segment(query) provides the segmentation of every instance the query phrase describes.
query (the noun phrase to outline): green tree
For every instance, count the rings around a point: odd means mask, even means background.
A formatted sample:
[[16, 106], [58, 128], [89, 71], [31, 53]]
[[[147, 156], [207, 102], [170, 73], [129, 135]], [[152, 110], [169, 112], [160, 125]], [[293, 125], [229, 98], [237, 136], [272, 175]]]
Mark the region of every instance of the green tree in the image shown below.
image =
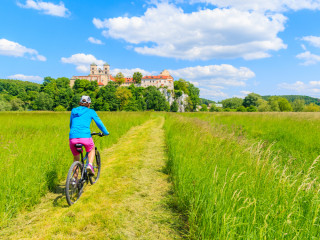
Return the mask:
[[207, 105], [206, 104], [202, 104], [201, 107], [200, 111], [206, 111], [204, 112], [208, 111]]
[[102, 99], [108, 104], [110, 112], [111, 111], [116, 111], [120, 109], [120, 102], [118, 98], [116, 97], [116, 93], [118, 86], [118, 84], [114, 82], [110, 81], [106, 86], [101, 87], [97, 95], [97, 98], [101, 98]]
[[91, 81], [83, 79], [76, 79], [74, 83], [73, 88], [72, 88], [75, 94], [88, 95], [92, 97], [92, 98], [96, 96], [96, 95], [99, 90], [98, 84], [97, 81]]
[[70, 110], [74, 108], [79, 106], [79, 103], [81, 98], [81, 94], [74, 94], [71, 100], [69, 107]]
[[139, 110], [139, 105], [135, 98], [130, 98], [127, 104], [124, 108], [125, 111], [139, 111], [140, 109]]
[[260, 112], [270, 112], [271, 110], [269, 103], [265, 100], [263, 100], [262, 98], [258, 100], [258, 106], [257, 110]]
[[305, 101], [302, 99], [295, 99], [292, 104], [293, 111], [296, 112], [302, 112], [305, 106]]
[[269, 106], [270, 104], [271, 111], [277, 112], [280, 111], [278, 100], [279, 100], [279, 97], [275, 96], [273, 96], [268, 99]]
[[292, 107], [288, 100], [284, 98], [280, 97], [278, 100], [279, 108], [281, 112], [288, 112], [292, 111]]
[[236, 109], [242, 105], [243, 103], [243, 99], [235, 97], [227, 99], [226, 99], [222, 101], [223, 107], [224, 108]]
[[174, 82], [174, 90], [180, 90], [184, 92], [185, 94], [189, 95], [189, 88], [188, 90], [189, 83], [185, 80], [181, 78], [179, 80], [175, 81]]
[[178, 103], [175, 101], [173, 101], [172, 105], [171, 103], [170, 111], [173, 112], [178, 112]]
[[22, 111], [23, 109], [24, 102], [20, 99], [16, 97], [14, 97], [10, 102], [11, 106], [11, 110], [14, 111]]
[[117, 82], [119, 86], [120, 85], [124, 83], [125, 81], [124, 74], [123, 76], [122, 72], [120, 72], [116, 74], [115, 78], [116, 84]]
[[235, 110], [238, 112], [247, 112], [247, 110], [244, 106], [240, 106]]
[[255, 106], [251, 105], [251, 106], [247, 108], [247, 112], [257, 112], [257, 108]]
[[116, 94], [117, 99], [119, 99], [120, 103], [120, 110], [123, 110], [124, 108], [128, 103], [130, 98], [132, 98], [132, 92], [127, 88], [123, 87], [119, 87], [116, 91], [115, 96]]
[[156, 111], [169, 111], [170, 109], [169, 103], [167, 102], [165, 98], [157, 88], [153, 86], [150, 86], [146, 88], [145, 95], [145, 100], [147, 105], [147, 109], [152, 109]]
[[0, 100], [0, 111], [10, 111], [12, 107], [12, 105], [10, 104], [11, 103], [4, 100]]
[[59, 89], [58, 93], [57, 94], [54, 99], [55, 103], [54, 106], [59, 106], [59, 105], [64, 107], [64, 108], [68, 109], [73, 96], [73, 93], [70, 87], [68, 88], [63, 88]]
[[134, 72], [133, 77], [133, 81], [138, 84], [142, 83], [141, 82], [142, 77], [142, 73], [138, 72]]
[[147, 109], [147, 105], [145, 101], [144, 97], [141, 96], [137, 98], [136, 101], [136, 102], [138, 106], [139, 111], [145, 111]]
[[[136, 87], [132, 84], [128, 87], [132, 93], [133, 97], [129, 102], [128, 104], [129, 106], [124, 110], [129, 109], [128, 111], [145, 111], [146, 109], [146, 103], [144, 98], [145, 88], [143, 87]], [[134, 109], [137, 108], [137, 110]]]
[[254, 93], [252, 93], [248, 94], [244, 99], [243, 102], [243, 106], [246, 107], [254, 106], [257, 107], [258, 105], [258, 100], [262, 97], [258, 94]]
[[213, 104], [210, 104], [210, 108], [209, 111], [212, 112], [221, 112], [222, 110], [223, 109], [219, 107], [219, 108], [215, 106], [217, 105]]
[[52, 110], [53, 104], [53, 100], [50, 96], [50, 95], [44, 92], [40, 92], [36, 99], [35, 100], [33, 105], [33, 109], [36, 110]]
[[200, 101], [200, 96], [199, 98], [200, 92], [199, 88], [196, 88], [193, 84], [189, 83], [188, 84], [188, 92], [190, 102], [188, 103], [188, 107], [190, 110], [191, 111], [195, 111], [197, 105], [199, 105]]
[[43, 82], [43, 86], [45, 86], [55, 80], [56, 79], [49, 77], [51, 76], [46, 76], [48, 77], [45, 77]]
[[303, 110], [305, 112], [320, 112], [320, 106], [319, 106], [314, 103], [310, 103], [310, 104], [305, 106]]
[[52, 110], [57, 111], [66, 111], [66, 108], [63, 106], [60, 105], [56, 107]]
[[97, 111], [107, 111], [111, 110], [109, 108], [109, 104], [101, 97], [100, 97], [96, 99], [93, 105], [93, 109]]

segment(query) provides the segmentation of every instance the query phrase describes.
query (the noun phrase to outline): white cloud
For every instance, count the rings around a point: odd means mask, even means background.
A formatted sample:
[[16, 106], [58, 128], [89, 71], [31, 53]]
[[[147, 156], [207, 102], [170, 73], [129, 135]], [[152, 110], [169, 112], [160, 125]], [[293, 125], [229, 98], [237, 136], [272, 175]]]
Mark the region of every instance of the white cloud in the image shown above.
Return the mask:
[[190, 13], [185, 13], [182, 9], [167, 3], [161, 3], [154, 7], [149, 7], [142, 17], [120, 17], [101, 20], [94, 17], [93, 24], [99, 29], [103, 29], [103, 36], [118, 39], [122, 39], [131, 44], [138, 45], [133, 49], [140, 54], [153, 55], [165, 57], [171, 57], [179, 59], [200, 59], [205, 60], [215, 58], [234, 58], [255, 59], [269, 57], [270, 55], [269, 51], [277, 51], [281, 49], [285, 49], [286, 45], [277, 36], [278, 33], [284, 30], [284, 24], [287, 18], [280, 14], [266, 15], [256, 12], [247, 12], [234, 9], [205, 9]]
[[310, 81], [310, 83], [309, 81], [310, 85], [315, 86], [320, 86], [320, 81]]
[[267, 0], [269, 1], [263, 0], [227, 0], [229, 1], [223, 0], [188, 0], [189, 3], [207, 3], [222, 8], [235, 8], [240, 10], [249, 11], [251, 10], [263, 12], [269, 11], [274, 12], [282, 12], [290, 10], [294, 10], [297, 11], [302, 9], [319, 10], [320, 8], [320, 0]]
[[313, 46], [318, 47], [316, 48], [320, 48], [320, 37], [312, 36], [306, 36], [301, 39], [307, 42]]
[[228, 95], [222, 91], [218, 89], [214, 89], [200, 88], [200, 97], [212, 100], [215, 100], [220, 99], [220, 100], [228, 97]]
[[96, 44], [100, 45], [104, 44], [101, 40], [93, 38], [94, 37], [90, 37], [89, 36], [88, 41], [94, 44]]
[[245, 91], [240, 91], [241, 94], [247, 95], [253, 92], [249, 91], [247, 91], [243, 90]]
[[225, 64], [220, 65], [214, 65], [202, 66], [190, 67], [174, 70], [169, 70], [170, 74], [176, 79], [181, 78], [188, 80], [195, 81], [199, 82], [201, 86], [204, 85], [215, 84], [233, 86], [244, 86], [246, 81], [251, 78], [255, 77], [255, 74], [249, 68], [243, 67], [237, 68], [231, 65]]
[[18, 43], [11, 41], [8, 40], [3, 38], [4, 39], [0, 39], [0, 55], [10, 56], [19, 57], [25, 57], [29, 58], [33, 60], [46, 61], [46, 57], [39, 55], [37, 51], [33, 49], [23, 46]]
[[32, 81], [39, 82], [43, 80], [43, 77], [37, 76], [29, 76], [21, 74], [17, 74], [9, 76], [8, 75], [8, 79], [13, 79], [27, 81]]
[[124, 74], [125, 77], [132, 77], [134, 73], [134, 72], [138, 72], [142, 73], [143, 76], [149, 75], [153, 75], [157, 73], [153, 71], [151, 72], [147, 71], [140, 68], [128, 69], [114, 68], [116, 69], [111, 69], [110, 72], [112, 75], [115, 75], [120, 72]]
[[229, 96], [223, 90], [232, 87], [242, 87], [246, 85], [246, 81], [250, 79], [255, 77], [255, 73], [248, 68], [244, 67], [237, 68], [231, 65], [225, 64], [221, 65], [215, 65], [201, 66], [189, 67], [180, 69], [172, 70], [168, 70], [175, 80], [182, 78], [192, 83], [196, 83], [195, 87], [199, 87], [200, 91], [200, 97], [206, 98], [214, 100], [227, 98]]
[[61, 2], [57, 5], [53, 3], [49, 2], [44, 2], [40, 0], [27, 0], [25, 4], [23, 4], [19, 2], [17, 4], [19, 7], [33, 9], [38, 10], [47, 15], [49, 15], [61, 17], [67, 17], [70, 15], [70, 11], [66, 8], [63, 2]]
[[301, 81], [298, 81], [294, 83], [282, 83], [278, 85], [280, 88], [290, 90], [295, 92], [299, 94], [303, 94], [311, 96], [319, 97], [320, 95], [320, 81], [311, 81], [307, 83], [305, 83]]
[[90, 54], [78, 53], [79, 54], [75, 54], [68, 58], [62, 57], [61, 60], [64, 63], [72, 64], [76, 66], [77, 71], [82, 72], [89, 72], [90, 70], [90, 64], [94, 63], [101, 66], [105, 63], [103, 60], [100, 60], [96, 59], [96, 57]]
[[199, 87], [200, 83], [199, 85], [199, 82], [192, 81], [188, 81], [196, 87]]
[[296, 56], [297, 58], [302, 60], [305, 61], [301, 64], [304, 65], [312, 65], [317, 63], [320, 62], [320, 55], [312, 54], [312, 53], [308, 51], [304, 51], [306, 52], [301, 53]]

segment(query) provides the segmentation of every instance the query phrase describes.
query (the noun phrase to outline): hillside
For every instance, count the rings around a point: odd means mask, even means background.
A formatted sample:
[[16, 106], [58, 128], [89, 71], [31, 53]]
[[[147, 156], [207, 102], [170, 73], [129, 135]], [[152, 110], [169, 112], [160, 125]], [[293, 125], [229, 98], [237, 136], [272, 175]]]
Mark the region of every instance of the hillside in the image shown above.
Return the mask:
[[[290, 102], [292, 102], [296, 99], [303, 99], [307, 105], [311, 103], [316, 103], [314, 104], [320, 105], [320, 99], [318, 98], [311, 97], [302, 95], [280, 95], [277, 97], [282, 97], [287, 99]], [[261, 97], [265, 100], [267, 100], [271, 97], [273, 97], [270, 95], [265, 95], [267, 96], [263, 96]]]
[[215, 101], [203, 98], [200, 98], [200, 105], [204, 104], [209, 105], [211, 103], [217, 103]]

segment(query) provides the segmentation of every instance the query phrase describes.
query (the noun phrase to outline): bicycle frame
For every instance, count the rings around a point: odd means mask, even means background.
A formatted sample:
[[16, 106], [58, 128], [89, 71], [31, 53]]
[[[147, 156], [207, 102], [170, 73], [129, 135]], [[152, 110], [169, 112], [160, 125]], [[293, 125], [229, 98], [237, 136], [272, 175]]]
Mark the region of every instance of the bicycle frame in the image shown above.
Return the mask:
[[81, 183], [83, 183], [83, 182], [88, 180], [88, 177], [86, 168], [89, 163], [88, 155], [89, 153], [87, 152], [84, 158], [83, 155], [83, 151], [79, 154], [81, 154], [81, 161], [83, 165], [83, 169], [84, 169], [81, 174]]

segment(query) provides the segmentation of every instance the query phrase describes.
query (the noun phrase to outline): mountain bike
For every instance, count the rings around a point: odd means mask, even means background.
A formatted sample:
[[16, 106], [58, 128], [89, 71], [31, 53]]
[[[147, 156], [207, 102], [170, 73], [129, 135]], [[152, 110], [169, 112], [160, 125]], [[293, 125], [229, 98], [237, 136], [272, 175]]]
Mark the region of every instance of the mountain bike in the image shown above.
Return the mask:
[[[86, 185], [87, 185], [90, 181], [91, 185], [97, 182], [100, 176], [101, 165], [101, 161], [100, 154], [96, 146], [95, 147], [95, 156], [94, 161], [92, 165], [94, 169], [94, 175], [88, 174], [86, 168], [89, 163], [88, 154], [87, 152], [84, 158], [83, 153], [83, 144], [75, 144], [76, 149], [81, 155], [81, 161], [77, 161], [73, 162], [68, 172], [65, 189], [66, 197], [67, 201], [70, 206], [76, 202], [80, 197]], [[102, 133], [96, 133], [92, 132], [90, 136], [101, 136], [99, 137], [106, 136]]]

